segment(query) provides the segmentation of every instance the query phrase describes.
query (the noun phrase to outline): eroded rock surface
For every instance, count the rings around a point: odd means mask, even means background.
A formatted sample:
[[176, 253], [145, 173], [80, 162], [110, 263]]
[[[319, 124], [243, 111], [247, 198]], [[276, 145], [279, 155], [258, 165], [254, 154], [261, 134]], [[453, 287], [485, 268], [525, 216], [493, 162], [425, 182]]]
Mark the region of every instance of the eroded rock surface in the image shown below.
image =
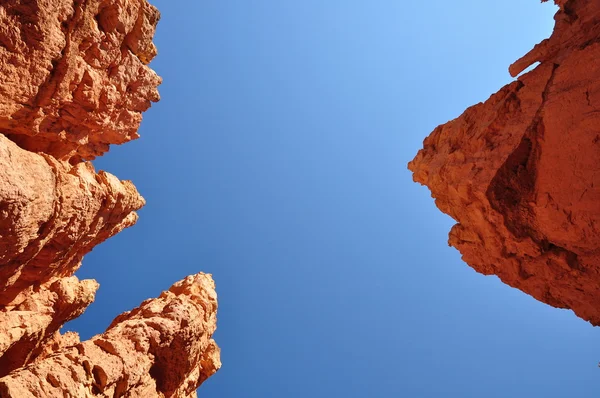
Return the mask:
[[145, 203], [131, 182], [119, 180], [111, 174], [103, 172], [96, 173], [90, 162], [84, 162], [74, 165], [59, 161], [50, 155], [33, 153], [22, 149], [0, 133], [0, 304], [8, 305], [19, 292], [34, 284], [44, 283], [51, 278], [72, 275], [79, 267], [82, 257], [96, 245], [136, 222], [137, 218], [135, 211], [142, 207]]
[[119, 316], [104, 333], [82, 343], [75, 332], [59, 333], [65, 323], [81, 314], [94, 299], [98, 284], [92, 280], [80, 280], [73, 275], [81, 265], [83, 257], [97, 245], [137, 221], [136, 211], [146, 203], [131, 182], [123, 181], [104, 171], [96, 172], [89, 160], [106, 152], [111, 144], [120, 144], [136, 138], [143, 111], [159, 99], [157, 89], [160, 79], [147, 65], [156, 54], [152, 39], [160, 13], [145, 0], [8, 0], [0, 2], [0, 397], [100, 397], [109, 396], [148, 397], [195, 397], [195, 389], [220, 367], [219, 350], [211, 337], [216, 327], [216, 295], [211, 277], [203, 274], [188, 277], [157, 298], [146, 301], [138, 308]]
[[438, 208], [459, 222], [451, 229], [449, 243], [461, 252], [464, 260], [479, 273], [498, 275], [503, 282], [555, 307], [572, 309], [577, 315], [595, 325], [600, 325], [600, 194], [600, 2], [588, 0], [556, 0], [560, 8], [555, 17], [554, 33], [509, 68], [513, 77], [535, 62], [541, 62], [534, 70], [521, 76], [484, 102], [467, 109], [460, 117], [436, 128], [424, 142], [424, 147], [408, 165], [416, 181], [429, 187]]
[[20, 369], [0, 379], [0, 396], [20, 398], [31, 397], [61, 397], [66, 390], [74, 397], [194, 397], [196, 388], [220, 367], [219, 350], [211, 336], [215, 330], [217, 304], [213, 281], [209, 275], [197, 274], [175, 284], [157, 298], [145, 301], [138, 309], [119, 315], [104, 333], [82, 343], [72, 341], [61, 350], [37, 359], [31, 365]]
[[161, 79], [146, 65], [157, 54], [152, 39], [159, 16], [158, 11], [145, 0], [7, 0], [0, 2], [0, 133], [9, 136], [22, 147], [35, 152], [43, 152], [61, 160], [79, 161], [92, 159], [106, 152], [110, 144], [120, 144], [138, 137], [137, 132], [144, 111], [159, 98], [157, 87]]

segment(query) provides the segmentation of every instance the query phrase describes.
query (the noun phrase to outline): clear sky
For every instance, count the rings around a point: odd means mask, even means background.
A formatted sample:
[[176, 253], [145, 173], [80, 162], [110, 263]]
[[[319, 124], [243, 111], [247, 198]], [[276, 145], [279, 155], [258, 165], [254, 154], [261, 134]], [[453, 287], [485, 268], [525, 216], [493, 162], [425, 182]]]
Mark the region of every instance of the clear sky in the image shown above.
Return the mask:
[[511, 80], [507, 66], [552, 32], [554, 5], [533, 0], [474, 1], [328, 0], [152, 0], [163, 14], [156, 37], [159, 55], [151, 65], [164, 79], [161, 101], [145, 114], [140, 140], [113, 149], [94, 164], [124, 179], [132, 179], [147, 201], [138, 224], [101, 245], [86, 257], [78, 276], [96, 278], [101, 285], [96, 301], [83, 316], [69, 325], [87, 338], [104, 330], [114, 316], [159, 293], [184, 276], [201, 271], [214, 274], [219, 296], [218, 330], [215, 337], [222, 350], [223, 368], [200, 388], [200, 397], [238, 398], [255, 397], [597, 397], [600, 392], [600, 331], [566, 311], [552, 308], [500, 283], [497, 278], [479, 275], [461, 261], [459, 253], [447, 245], [447, 235], [453, 221], [436, 209], [427, 189], [414, 183], [406, 166], [434, 127], [460, 115], [465, 108], [485, 99]]

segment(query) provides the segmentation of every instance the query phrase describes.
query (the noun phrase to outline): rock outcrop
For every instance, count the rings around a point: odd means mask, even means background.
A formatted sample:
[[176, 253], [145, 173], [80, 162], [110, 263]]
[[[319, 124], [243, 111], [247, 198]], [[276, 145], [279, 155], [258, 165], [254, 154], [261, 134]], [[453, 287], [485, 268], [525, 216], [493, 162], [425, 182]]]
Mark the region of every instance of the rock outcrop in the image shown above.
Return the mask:
[[160, 14], [146, 0], [7, 0], [0, 3], [0, 397], [92, 397], [96, 396], [163, 397], [195, 397], [195, 389], [220, 367], [219, 350], [211, 337], [216, 327], [216, 295], [210, 275], [198, 274], [175, 284], [158, 298], [146, 301], [139, 308], [119, 316], [105, 332], [81, 344], [76, 333], [59, 333], [62, 324], [80, 315], [93, 300], [98, 284], [92, 280], [79, 280], [73, 275], [80, 266], [84, 255], [95, 246], [136, 222], [136, 211], [146, 203], [132, 184], [103, 171], [96, 172], [89, 161], [107, 151], [110, 144], [120, 144], [136, 138], [143, 111], [159, 98], [157, 88], [161, 80], [147, 65], [156, 54], [152, 39]]
[[0, 397], [62, 397], [65, 391], [74, 397], [186, 397], [195, 396], [196, 387], [219, 368], [219, 351], [211, 337], [215, 329], [217, 301], [212, 280], [207, 274], [197, 274], [177, 283], [159, 297], [145, 301], [138, 309], [119, 315], [104, 333], [82, 343], [76, 343], [76, 337], [71, 337], [66, 347], [49, 355], [45, 352], [27, 367], [19, 369], [0, 379]]
[[600, 325], [600, 184], [600, 2], [595, 0], [556, 0], [559, 10], [555, 16], [554, 33], [509, 68], [514, 77], [536, 62], [538, 66], [506, 86], [487, 100], [468, 109], [458, 118], [436, 128], [424, 142], [424, 147], [408, 165], [416, 181], [429, 187], [438, 208], [459, 222], [450, 231], [449, 243], [462, 253], [464, 261], [480, 273], [497, 275], [504, 283], [517, 288], [552, 306], [571, 309], [580, 317], [596, 325]]
[[158, 11], [145, 0], [5, 0], [0, 5], [0, 71], [2, 78], [0, 89], [0, 131], [29, 151], [46, 153], [59, 160], [69, 160], [73, 163], [83, 160], [89, 160], [106, 152], [110, 144], [120, 144], [138, 137], [137, 132], [143, 112], [159, 97], [157, 87], [161, 79], [146, 65], [157, 54], [152, 39], [159, 16]]

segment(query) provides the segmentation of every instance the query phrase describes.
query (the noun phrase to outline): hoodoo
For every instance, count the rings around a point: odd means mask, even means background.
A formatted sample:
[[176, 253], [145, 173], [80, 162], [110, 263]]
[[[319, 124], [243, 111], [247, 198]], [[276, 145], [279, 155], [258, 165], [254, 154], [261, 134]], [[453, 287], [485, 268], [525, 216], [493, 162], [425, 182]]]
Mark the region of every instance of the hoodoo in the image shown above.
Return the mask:
[[132, 183], [102, 171], [96, 172], [89, 161], [105, 153], [111, 144], [121, 144], [136, 138], [143, 112], [159, 99], [157, 88], [162, 80], [147, 66], [157, 52], [152, 40], [159, 17], [158, 11], [145, 0], [11, 0], [0, 2], [0, 397], [193, 397], [197, 387], [220, 368], [219, 350], [212, 337], [216, 327], [217, 298], [210, 275], [200, 273], [176, 283], [159, 297], [143, 302], [140, 307], [118, 316], [108, 328], [88, 341], [80, 342], [76, 333], [58, 331], [64, 323], [80, 315], [93, 300], [98, 284], [93, 280], [80, 280], [74, 276], [85, 255], [97, 245], [137, 221], [136, 211], [146, 203]]

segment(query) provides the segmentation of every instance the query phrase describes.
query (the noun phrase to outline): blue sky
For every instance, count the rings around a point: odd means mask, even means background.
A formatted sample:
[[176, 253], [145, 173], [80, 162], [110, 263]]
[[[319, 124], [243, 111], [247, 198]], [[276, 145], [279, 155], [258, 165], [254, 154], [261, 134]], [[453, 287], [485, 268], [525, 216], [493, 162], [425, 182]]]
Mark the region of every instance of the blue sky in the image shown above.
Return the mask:
[[554, 6], [533, 0], [408, 2], [395, 0], [274, 0], [186, 1], [152, 0], [163, 14], [156, 37], [159, 55], [151, 65], [164, 78], [161, 101], [145, 114], [140, 140], [113, 149], [95, 163], [96, 167], [133, 181], [148, 202], [137, 225], [102, 244], [86, 257], [78, 276], [97, 279], [101, 285], [96, 301], [81, 318], [68, 325], [87, 338], [103, 330], [114, 316], [159, 293], [184, 276], [201, 271], [213, 273], [219, 296], [219, 328], [215, 337], [222, 349], [223, 368], [199, 390], [202, 397], [591, 397], [599, 394], [600, 331], [566, 311], [551, 308], [499, 282], [498, 278], [479, 275], [461, 261], [459, 253], [447, 246], [447, 233], [454, 222], [436, 209], [427, 189], [414, 183], [406, 166], [434, 127], [460, 115], [465, 108], [485, 99], [511, 80], [506, 68], [552, 31]]

